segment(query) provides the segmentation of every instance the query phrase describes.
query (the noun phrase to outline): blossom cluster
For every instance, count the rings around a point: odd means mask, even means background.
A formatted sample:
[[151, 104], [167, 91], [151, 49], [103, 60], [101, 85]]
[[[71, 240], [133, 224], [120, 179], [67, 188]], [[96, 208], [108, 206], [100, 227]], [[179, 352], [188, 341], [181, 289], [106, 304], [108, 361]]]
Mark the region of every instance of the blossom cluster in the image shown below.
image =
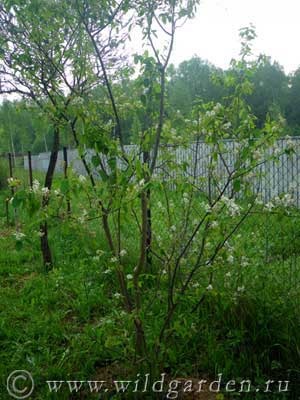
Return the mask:
[[240, 215], [241, 207], [237, 204], [236, 204], [235, 200], [226, 196], [222, 196], [221, 200], [223, 204], [227, 207], [229, 215], [233, 217], [233, 216], [237, 216]]
[[285, 194], [281, 196], [275, 196], [273, 200], [266, 203], [263, 210], [271, 212], [274, 208], [278, 207], [282, 207], [287, 208], [293, 206], [295, 203], [294, 198], [288, 193]]
[[21, 181], [20, 180], [16, 178], [11, 177], [7, 179], [8, 185], [13, 188], [17, 187], [21, 185]]
[[19, 231], [17, 231], [13, 233], [13, 235], [17, 241], [21, 241], [26, 235], [23, 233]]

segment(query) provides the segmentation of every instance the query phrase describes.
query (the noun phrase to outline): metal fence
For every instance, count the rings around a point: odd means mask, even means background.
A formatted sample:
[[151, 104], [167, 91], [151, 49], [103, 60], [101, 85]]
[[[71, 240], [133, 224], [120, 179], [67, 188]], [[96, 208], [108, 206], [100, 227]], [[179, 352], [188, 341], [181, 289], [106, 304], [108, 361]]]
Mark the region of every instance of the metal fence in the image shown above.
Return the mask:
[[[276, 147], [283, 152], [277, 160], [270, 160], [262, 164], [256, 168], [257, 175], [252, 182], [253, 187], [258, 188], [262, 198], [265, 202], [269, 201], [276, 196], [286, 193], [290, 193], [293, 197], [296, 205], [300, 208], [300, 137], [294, 137], [291, 139], [278, 139]], [[158, 157], [157, 167], [155, 173], [166, 180], [175, 178], [180, 174], [184, 174], [187, 178], [195, 175], [197, 179], [206, 178], [208, 174], [211, 147], [201, 140], [200, 142], [191, 144], [188, 148], [182, 147], [169, 146], [161, 151]], [[238, 144], [234, 141], [228, 140], [223, 142], [222, 161], [219, 156], [216, 169], [221, 181], [227, 179], [229, 170], [233, 169], [238, 151]], [[76, 173], [85, 175], [85, 170], [77, 150], [68, 150], [68, 156], [69, 164]], [[50, 153], [41, 153], [32, 157], [32, 170], [46, 171], [49, 163]], [[168, 169], [161, 154], [167, 150], [169, 161], [170, 159], [179, 167], [185, 164], [185, 168]], [[63, 152], [59, 151], [56, 171], [63, 172]], [[124, 147], [127, 153], [135, 153], [139, 158], [138, 149], [135, 145], [129, 145]], [[284, 151], [288, 144], [288, 140], [293, 142], [294, 152], [288, 155]], [[85, 156], [89, 163], [94, 154], [92, 150], [87, 150]], [[28, 170], [28, 159], [25, 155], [24, 160], [24, 167]], [[273, 149], [267, 150], [271, 154]], [[224, 167], [225, 160], [227, 168]]]

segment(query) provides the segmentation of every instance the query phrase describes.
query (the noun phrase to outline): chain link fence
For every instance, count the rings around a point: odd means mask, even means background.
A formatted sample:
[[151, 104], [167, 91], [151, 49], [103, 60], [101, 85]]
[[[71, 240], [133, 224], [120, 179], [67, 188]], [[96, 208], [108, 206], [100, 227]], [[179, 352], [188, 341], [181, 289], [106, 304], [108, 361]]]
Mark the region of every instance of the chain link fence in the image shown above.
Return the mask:
[[[278, 160], [272, 159], [265, 162], [256, 167], [255, 176], [252, 180], [252, 185], [254, 190], [259, 192], [263, 201], [267, 202], [276, 196], [279, 196], [284, 193], [290, 193], [294, 200], [296, 206], [300, 207], [300, 137], [294, 137], [290, 139], [278, 139], [276, 149], [280, 154]], [[191, 179], [192, 177], [202, 184], [205, 190], [210, 190], [204, 186], [209, 184], [204, 180], [208, 175], [209, 168], [211, 147], [201, 140], [199, 142], [191, 144], [189, 148], [177, 146], [166, 146], [160, 150], [155, 174], [165, 180], [171, 180], [175, 179], [183, 174], [186, 179]], [[218, 157], [216, 169], [220, 182], [225, 181], [230, 173], [234, 168], [236, 157], [239, 151], [239, 144], [231, 140], [222, 141], [222, 156]], [[47, 170], [50, 157], [50, 153], [42, 153], [32, 156], [32, 170], [46, 172]], [[68, 150], [68, 158], [71, 168], [78, 174], [85, 174], [85, 169], [79, 155], [77, 150]], [[129, 145], [124, 147], [127, 153], [135, 156], [141, 159], [142, 155], [139, 148], [133, 145]], [[63, 152], [59, 151], [56, 169], [57, 172], [63, 172]], [[94, 154], [93, 150], [86, 150], [85, 157], [88, 163], [90, 163]], [[285, 149], [292, 144], [294, 150], [289, 154], [285, 153]], [[23, 161], [25, 169], [28, 169], [28, 157], [25, 155]], [[168, 168], [171, 162], [177, 165], [177, 168]], [[271, 155], [274, 149], [270, 148], [266, 158]], [[107, 168], [107, 160], [103, 159], [103, 165]], [[168, 154], [168, 161], [166, 161], [163, 154]], [[94, 169], [94, 174], [98, 175], [96, 169]], [[227, 193], [231, 190], [229, 185]], [[118, 163], [123, 163], [120, 159]]]

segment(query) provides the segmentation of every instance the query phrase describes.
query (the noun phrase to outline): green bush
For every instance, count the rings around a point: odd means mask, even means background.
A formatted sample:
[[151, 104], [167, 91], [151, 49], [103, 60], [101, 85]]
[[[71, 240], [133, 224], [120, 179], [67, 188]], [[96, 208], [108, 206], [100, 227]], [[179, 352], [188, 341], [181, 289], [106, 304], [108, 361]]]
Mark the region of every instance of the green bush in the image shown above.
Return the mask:
[[3, 189], [7, 187], [7, 179], [9, 175], [8, 167], [6, 159], [0, 158], [0, 190]]

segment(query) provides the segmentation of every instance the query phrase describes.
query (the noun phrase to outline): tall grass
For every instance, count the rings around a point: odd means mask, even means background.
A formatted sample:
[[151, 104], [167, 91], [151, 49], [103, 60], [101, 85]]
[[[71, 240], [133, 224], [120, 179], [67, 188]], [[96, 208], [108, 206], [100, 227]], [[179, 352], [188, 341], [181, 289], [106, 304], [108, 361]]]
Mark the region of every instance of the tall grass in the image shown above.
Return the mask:
[[[91, 220], [90, 224], [77, 224], [75, 216], [81, 213], [84, 193], [72, 198], [73, 218], [63, 221], [59, 217], [50, 221], [50, 238], [56, 262], [54, 270], [46, 276], [41, 268], [39, 244], [39, 236], [31, 230], [32, 221], [25, 214], [21, 220], [26, 222], [22, 228], [26, 235], [22, 249], [16, 250], [13, 235], [4, 226], [5, 219], [2, 214], [3, 230], [0, 224], [0, 278], [3, 289], [0, 293], [0, 302], [3, 306], [1, 323], [3, 347], [0, 351], [0, 358], [4, 361], [0, 367], [0, 376], [7, 376], [13, 369], [26, 369], [32, 372], [37, 380], [36, 385], [37, 399], [51, 399], [44, 381], [69, 376], [73, 379], [92, 378], [103, 373], [105, 365], [116, 365], [125, 372], [119, 374], [121, 378], [128, 377], [130, 353], [132, 346], [131, 324], [121, 313], [113, 274], [108, 274], [104, 258], [97, 258], [97, 250], [106, 250], [98, 219]], [[269, 379], [291, 381], [290, 394], [285, 397], [270, 397], [266, 394], [252, 393], [241, 398], [248, 399], [297, 399], [300, 392], [300, 329], [300, 295], [299, 212], [294, 209], [292, 214], [284, 215], [271, 214], [266, 215], [254, 214], [242, 228], [232, 244], [236, 250], [236, 260], [234, 264], [221, 263], [215, 266], [213, 288], [206, 296], [200, 307], [193, 312], [187, 312], [192, 302], [198, 301], [207, 285], [207, 279], [211, 270], [204, 269], [199, 277], [199, 287], [186, 295], [186, 302], [176, 315], [174, 325], [174, 334], [167, 345], [168, 358], [164, 369], [173, 376], [214, 378], [218, 373], [223, 373], [224, 381], [250, 379], [257, 385]], [[147, 330], [150, 340], [154, 342], [157, 338], [162, 306], [158, 297], [155, 307], [149, 312]], [[128, 241], [128, 259], [125, 264], [136, 264], [137, 232], [129, 224], [126, 228], [127, 236], [133, 240]], [[147, 302], [154, 301], [150, 291], [152, 277], [150, 273], [143, 288]], [[159, 225], [161, 221], [154, 212], [153, 224]], [[70, 398], [67, 393], [59, 395], [62, 400]], [[248, 265], [241, 265], [246, 256]], [[16, 171], [16, 176], [22, 172]]]

